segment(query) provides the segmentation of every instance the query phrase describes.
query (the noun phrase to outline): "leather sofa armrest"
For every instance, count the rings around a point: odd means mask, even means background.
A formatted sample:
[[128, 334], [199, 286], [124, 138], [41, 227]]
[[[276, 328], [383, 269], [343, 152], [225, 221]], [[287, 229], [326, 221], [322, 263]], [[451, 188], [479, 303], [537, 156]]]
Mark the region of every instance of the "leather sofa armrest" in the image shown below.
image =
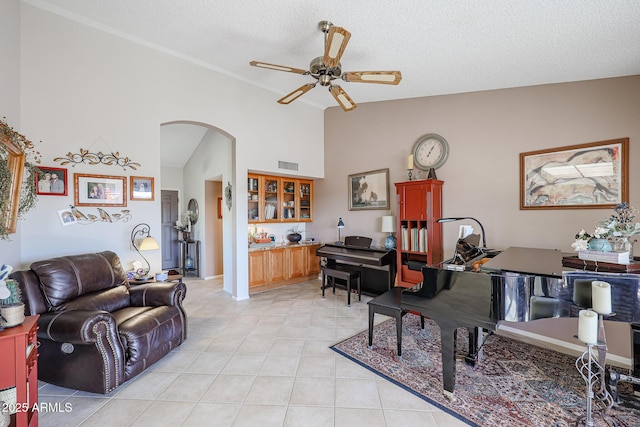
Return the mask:
[[186, 285], [181, 282], [152, 282], [146, 284], [133, 286], [129, 289], [130, 295], [131, 306], [143, 307], [144, 306], [181, 306], [186, 294]]
[[69, 311], [43, 313], [38, 320], [38, 337], [47, 339], [57, 342], [66, 342], [74, 344], [92, 344], [96, 343], [100, 336], [109, 335], [117, 338], [117, 328], [115, 318], [109, 313], [105, 311], [91, 310], [67, 310]]

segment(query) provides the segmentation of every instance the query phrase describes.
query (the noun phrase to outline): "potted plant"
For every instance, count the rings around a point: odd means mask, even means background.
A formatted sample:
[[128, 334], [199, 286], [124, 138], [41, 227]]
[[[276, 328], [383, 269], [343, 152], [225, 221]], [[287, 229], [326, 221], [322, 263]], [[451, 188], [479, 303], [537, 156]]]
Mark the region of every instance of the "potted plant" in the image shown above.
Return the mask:
[[12, 279], [8, 279], [8, 276], [12, 270], [12, 267], [8, 265], [3, 265], [0, 269], [0, 329], [16, 326], [22, 324], [25, 318], [21, 292], [18, 283]]
[[287, 231], [287, 239], [292, 243], [298, 243], [302, 238], [301, 232], [299, 230], [297, 225]]

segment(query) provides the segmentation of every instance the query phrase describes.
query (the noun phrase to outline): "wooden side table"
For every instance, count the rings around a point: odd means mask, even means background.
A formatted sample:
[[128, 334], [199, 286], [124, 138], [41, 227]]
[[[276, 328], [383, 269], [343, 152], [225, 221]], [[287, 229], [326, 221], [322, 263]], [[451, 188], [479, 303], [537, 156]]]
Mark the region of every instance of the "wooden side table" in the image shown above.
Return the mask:
[[9, 412], [13, 412], [10, 425], [36, 427], [38, 426], [38, 394], [37, 363], [38, 352], [37, 345], [37, 322], [39, 315], [26, 317], [23, 324], [0, 331], [0, 354], [2, 358], [0, 365], [0, 390], [16, 387], [16, 402], [5, 408], [0, 408], [0, 410], [9, 409]]

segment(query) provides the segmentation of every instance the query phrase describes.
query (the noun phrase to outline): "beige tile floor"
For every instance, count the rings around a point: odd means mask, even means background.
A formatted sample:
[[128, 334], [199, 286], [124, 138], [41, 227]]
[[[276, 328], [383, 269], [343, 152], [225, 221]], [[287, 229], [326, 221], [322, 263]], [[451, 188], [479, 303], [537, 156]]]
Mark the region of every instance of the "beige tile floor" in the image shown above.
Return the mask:
[[[44, 427], [71, 426], [297, 426], [419, 426], [452, 427], [467, 425], [453, 417], [332, 351], [329, 346], [368, 328], [366, 297], [346, 308], [346, 291], [338, 289], [335, 296], [328, 292], [325, 300], [321, 298], [320, 281], [312, 281], [259, 293], [244, 301], [234, 301], [231, 296], [223, 292], [220, 280], [188, 279], [185, 306], [188, 313], [188, 340], [142, 374], [106, 396], [77, 391], [40, 383], [39, 400], [49, 404], [50, 412], [40, 412], [40, 425]], [[384, 320], [385, 316], [376, 316], [376, 320]]]

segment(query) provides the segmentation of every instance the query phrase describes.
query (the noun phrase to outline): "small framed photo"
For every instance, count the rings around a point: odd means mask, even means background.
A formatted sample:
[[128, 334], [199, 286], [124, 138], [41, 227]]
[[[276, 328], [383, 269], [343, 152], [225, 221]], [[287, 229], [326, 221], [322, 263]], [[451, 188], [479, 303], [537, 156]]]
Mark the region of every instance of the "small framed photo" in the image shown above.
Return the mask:
[[389, 190], [389, 168], [378, 170], [365, 172], [354, 174], [348, 176], [349, 194], [349, 210], [361, 210], [390, 209]]
[[62, 209], [57, 211], [60, 220], [63, 226], [75, 225], [77, 222], [76, 218], [73, 214], [70, 208], [65, 208], [67, 209]]
[[126, 197], [127, 189], [127, 181], [125, 176], [112, 176], [74, 173], [75, 193], [74, 201], [76, 206], [127, 206], [127, 201]]
[[130, 176], [130, 200], [141, 201], [154, 201], [154, 178], [152, 177]]
[[36, 194], [41, 195], [64, 196], [68, 196], [68, 188], [67, 169], [61, 168], [41, 166], [37, 168], [35, 176], [36, 184]]

